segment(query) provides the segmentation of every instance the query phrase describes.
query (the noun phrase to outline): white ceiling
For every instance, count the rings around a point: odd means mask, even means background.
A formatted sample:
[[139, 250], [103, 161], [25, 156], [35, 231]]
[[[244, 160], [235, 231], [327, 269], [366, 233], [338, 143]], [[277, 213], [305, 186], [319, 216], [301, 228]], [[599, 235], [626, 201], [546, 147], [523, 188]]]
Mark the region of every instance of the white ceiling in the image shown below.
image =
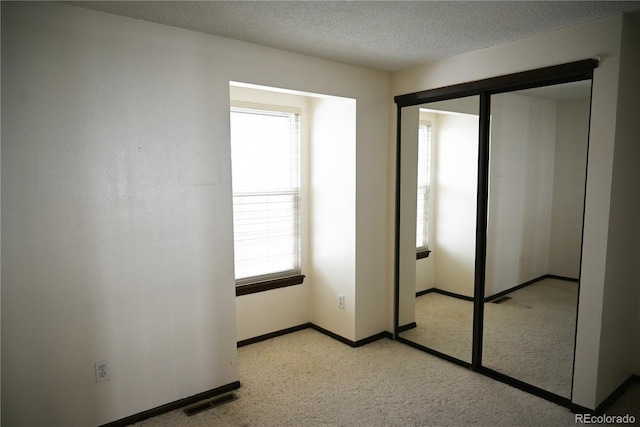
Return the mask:
[[87, 8], [287, 50], [380, 70], [395, 71], [438, 59], [505, 43], [537, 34], [625, 12], [634, 12], [630, 15], [640, 22], [640, 1], [358, 1], [97, 1], [66, 2]]

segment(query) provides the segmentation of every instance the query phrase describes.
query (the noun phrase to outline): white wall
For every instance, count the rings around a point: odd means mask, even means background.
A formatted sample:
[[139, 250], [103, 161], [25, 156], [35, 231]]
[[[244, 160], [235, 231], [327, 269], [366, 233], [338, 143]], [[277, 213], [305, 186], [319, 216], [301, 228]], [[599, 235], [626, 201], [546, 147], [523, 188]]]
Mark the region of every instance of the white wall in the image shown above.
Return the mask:
[[[605, 283], [605, 268], [608, 237], [609, 211], [616, 117], [622, 17], [618, 16], [539, 35], [509, 43], [434, 62], [392, 74], [391, 95], [397, 95], [569, 62], [598, 56], [603, 59], [594, 73], [589, 160], [589, 169], [587, 178], [586, 209], [578, 325], [576, 351], [573, 402], [593, 409], [598, 403], [596, 393], [600, 353], [601, 321]], [[391, 171], [395, 160], [392, 156], [390, 163]]]
[[416, 261], [416, 283], [415, 292], [418, 292], [433, 288], [434, 286], [434, 257], [430, 255], [429, 257], [423, 258]]
[[640, 198], [637, 191], [640, 180], [640, 171], [638, 167], [640, 156], [640, 123], [638, 119], [638, 98], [640, 94], [640, 84], [637, 79], [640, 74], [640, 24], [626, 18], [623, 22], [619, 88], [615, 134], [615, 152], [614, 152], [610, 214], [608, 225], [608, 233], [604, 298], [604, 309], [602, 315], [602, 335], [599, 352], [600, 360], [598, 375], [597, 401], [603, 400], [633, 373], [638, 373], [634, 352], [638, 350], [634, 343], [637, 333], [630, 325], [638, 325], [638, 313], [640, 309], [637, 303], [640, 290], [640, 277], [637, 266], [640, 258]]
[[401, 163], [400, 188], [400, 211], [399, 260], [398, 274], [399, 288], [399, 307], [398, 326], [406, 326], [415, 321], [416, 266], [416, 239], [417, 225], [416, 220], [417, 202], [418, 130], [420, 115], [419, 106], [402, 108], [401, 129], [401, 150], [400, 157]]
[[551, 229], [549, 247], [549, 259], [548, 274], [574, 278], [579, 278], [583, 217], [589, 121], [590, 99], [580, 99], [576, 100], [556, 101], [556, 144], [555, 151], [552, 214]]
[[356, 220], [356, 298], [355, 341], [362, 340], [380, 332], [393, 330], [388, 321], [393, 312], [394, 299], [389, 297], [389, 293], [393, 291], [393, 252], [388, 250], [393, 241], [392, 235], [394, 219], [389, 210], [393, 205], [393, 193], [389, 191], [388, 150], [396, 144], [389, 144], [389, 73], [371, 74], [379, 77], [374, 80], [370, 76], [359, 84], [370, 85], [376, 89], [367, 92], [366, 100], [370, 105], [363, 103], [363, 95], [357, 100], [356, 159]]
[[[310, 270], [312, 279], [311, 300], [311, 321], [316, 325], [334, 332], [347, 339], [355, 341], [355, 323], [348, 320], [355, 317], [356, 244], [355, 141], [355, 102], [351, 100], [319, 99], [312, 100], [313, 122], [311, 131], [310, 178], [311, 214], [310, 223], [311, 245]], [[338, 308], [338, 294], [345, 296], [345, 309]]]
[[488, 226], [487, 231], [487, 267], [485, 296], [490, 296], [541, 276], [547, 273], [552, 200], [555, 135], [555, 101], [510, 93], [491, 96], [491, 139]]
[[477, 115], [461, 114], [438, 114], [438, 127], [436, 131], [435, 150], [435, 175], [433, 197], [435, 211], [433, 217], [435, 228], [433, 239], [434, 268], [434, 284], [436, 288], [462, 295], [473, 297], [474, 289], [475, 243], [478, 141], [478, 119]]
[[[2, 245], [2, 363], [3, 425], [98, 425], [236, 381], [236, 338], [229, 139], [229, 81], [238, 81], [357, 99], [356, 150], [370, 149], [368, 156], [386, 165], [388, 125], [388, 74], [55, 3], [2, 3], [3, 46]], [[371, 290], [358, 309], [368, 312], [386, 304], [387, 269], [375, 278], [357, 267], [345, 286], [352, 296], [360, 285]], [[334, 330], [352, 337], [355, 327], [373, 329], [384, 323], [384, 313], [377, 311], [378, 318], [357, 317], [349, 309]], [[376, 187], [371, 189], [365, 178], [358, 205], [385, 206]], [[111, 363], [111, 380], [95, 384], [93, 362], [106, 358]], [[356, 213], [367, 223], [387, 223], [384, 207]], [[366, 249], [373, 263], [387, 257], [386, 235], [383, 243]], [[382, 172], [365, 167], [356, 174], [358, 180]], [[372, 280], [368, 284], [358, 282], [358, 273]], [[368, 246], [379, 237], [356, 243]], [[360, 160], [351, 155], [350, 161], [360, 167]]]

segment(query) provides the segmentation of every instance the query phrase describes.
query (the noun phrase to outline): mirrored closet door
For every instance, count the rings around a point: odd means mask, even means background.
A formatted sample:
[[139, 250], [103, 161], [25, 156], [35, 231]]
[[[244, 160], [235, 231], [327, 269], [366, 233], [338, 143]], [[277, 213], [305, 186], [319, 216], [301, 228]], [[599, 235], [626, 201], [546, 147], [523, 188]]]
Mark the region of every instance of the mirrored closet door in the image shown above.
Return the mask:
[[494, 78], [398, 96], [398, 134], [396, 163], [395, 306], [394, 337], [400, 341], [568, 407], [571, 397], [581, 259], [590, 112], [591, 79], [598, 60], [586, 60]]
[[476, 207], [479, 107], [479, 96], [473, 96], [418, 105], [405, 109], [402, 120], [402, 141], [403, 171], [401, 189], [404, 213], [401, 226], [409, 242], [409, 250], [402, 254], [402, 262], [407, 265], [402, 280], [400, 314], [401, 324], [399, 336], [422, 347], [470, 364], [472, 356]]
[[483, 366], [561, 396], [571, 398], [571, 392], [575, 338], [587, 157], [591, 83], [589, 80], [491, 95], [491, 125], [483, 344]]

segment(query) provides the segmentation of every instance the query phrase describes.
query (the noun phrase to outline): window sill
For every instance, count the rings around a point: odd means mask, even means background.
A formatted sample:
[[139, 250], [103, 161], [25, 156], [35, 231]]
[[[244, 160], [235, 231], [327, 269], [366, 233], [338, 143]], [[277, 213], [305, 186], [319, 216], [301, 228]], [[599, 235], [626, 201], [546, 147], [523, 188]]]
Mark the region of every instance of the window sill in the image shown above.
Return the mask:
[[421, 250], [416, 253], [416, 258], [417, 260], [429, 257], [429, 256], [431, 252], [430, 250]]
[[236, 287], [236, 296], [240, 296], [245, 295], [262, 292], [274, 289], [297, 285], [303, 283], [305, 276], [303, 275], [295, 275], [297, 276], [292, 276], [275, 279], [243, 285]]

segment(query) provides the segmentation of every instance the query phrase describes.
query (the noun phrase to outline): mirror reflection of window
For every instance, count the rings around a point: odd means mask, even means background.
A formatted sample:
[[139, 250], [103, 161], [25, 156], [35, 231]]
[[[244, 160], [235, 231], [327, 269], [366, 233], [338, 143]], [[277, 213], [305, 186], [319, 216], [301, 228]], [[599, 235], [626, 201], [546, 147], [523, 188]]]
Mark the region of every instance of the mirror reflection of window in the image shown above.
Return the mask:
[[417, 220], [416, 247], [418, 252], [429, 250], [429, 210], [430, 178], [431, 168], [430, 164], [431, 154], [431, 122], [421, 120], [419, 125], [418, 144], [418, 171], [417, 194]]

